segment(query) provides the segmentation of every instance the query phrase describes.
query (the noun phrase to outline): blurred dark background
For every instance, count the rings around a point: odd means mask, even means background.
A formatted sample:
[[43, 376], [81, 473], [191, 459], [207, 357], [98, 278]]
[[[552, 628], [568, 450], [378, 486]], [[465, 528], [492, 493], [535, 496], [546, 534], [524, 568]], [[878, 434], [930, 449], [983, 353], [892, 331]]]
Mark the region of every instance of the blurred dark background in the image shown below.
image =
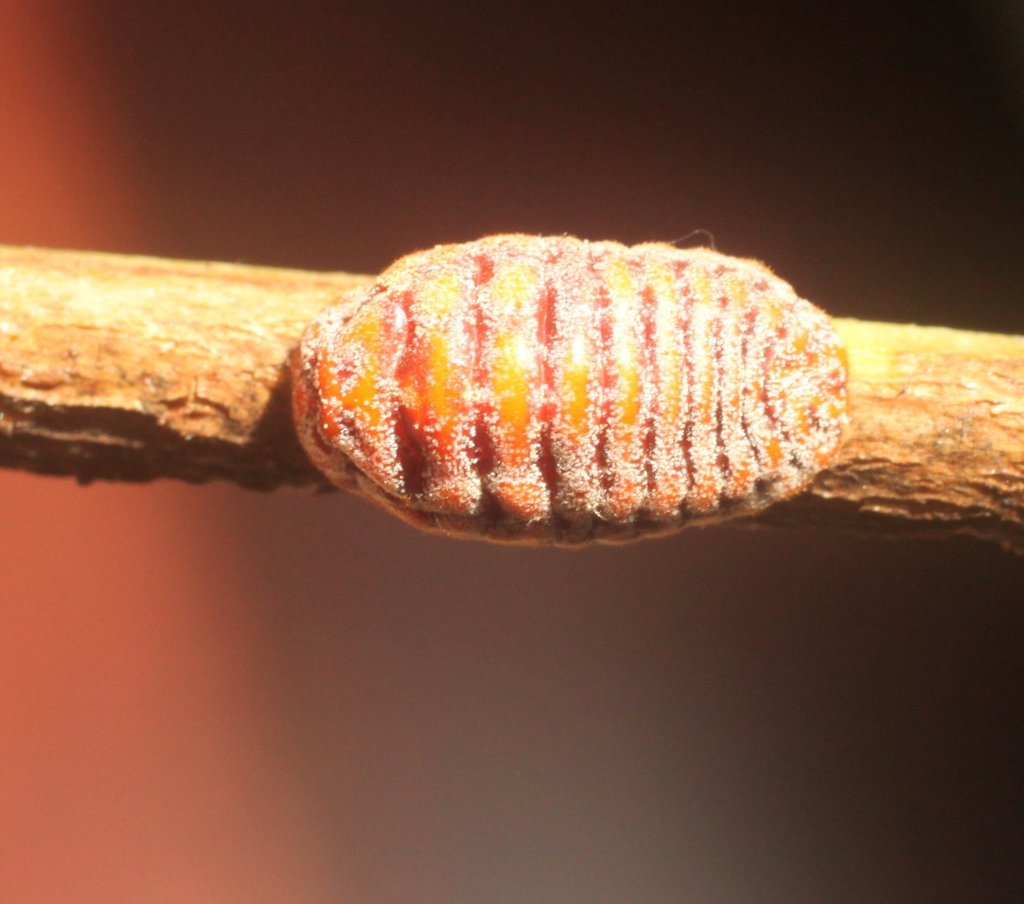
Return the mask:
[[[421, 535], [355, 498], [171, 484], [89, 486], [4, 471], [0, 480], [0, 899], [5, 901], [350, 902], [354, 904], [1017, 901], [1024, 897], [1023, 561], [967, 538], [930, 543], [724, 526], [625, 547], [564, 551], [511, 549]], [[538, 4], [193, 4], [0, 2], [0, 242], [369, 272], [416, 248], [508, 230], [701, 244], [762, 259], [832, 314], [1024, 333], [1024, 15], [1018, 3], [700, 4], [607, 8]]]

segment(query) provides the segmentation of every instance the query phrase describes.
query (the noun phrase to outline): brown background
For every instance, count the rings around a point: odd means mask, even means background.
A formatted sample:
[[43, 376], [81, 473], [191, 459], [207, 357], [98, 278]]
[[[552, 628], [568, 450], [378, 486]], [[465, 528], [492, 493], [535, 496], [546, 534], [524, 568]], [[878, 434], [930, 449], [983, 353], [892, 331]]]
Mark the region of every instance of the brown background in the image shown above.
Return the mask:
[[[5, 901], [352, 902], [356, 904], [1007, 901], [1024, 896], [1022, 672], [1024, 562], [972, 541], [894, 542], [820, 533], [712, 529], [622, 548], [563, 551], [505, 549], [420, 535], [356, 499], [172, 484], [91, 487], [8, 472], [0, 474], [0, 899]], [[1024, 332], [1022, 33], [1007, 4], [795, 4], [672, 3], [662, 11], [524, 4], [282, 4], [278, 11], [133, 2], [0, 2], [0, 241], [370, 272], [415, 248], [507, 230], [694, 242], [707, 229], [721, 250], [762, 258], [833, 314]]]

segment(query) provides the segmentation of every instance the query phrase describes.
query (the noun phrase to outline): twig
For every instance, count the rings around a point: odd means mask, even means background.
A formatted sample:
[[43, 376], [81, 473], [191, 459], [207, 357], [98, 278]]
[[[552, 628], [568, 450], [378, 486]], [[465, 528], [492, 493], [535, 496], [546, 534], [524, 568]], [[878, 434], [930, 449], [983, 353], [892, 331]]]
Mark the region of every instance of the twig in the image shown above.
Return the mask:
[[[148, 480], [166, 476], [196, 482], [221, 479], [264, 490], [285, 484], [324, 489], [327, 485], [299, 448], [291, 423], [287, 359], [305, 323], [325, 306], [373, 277], [0, 246], [0, 466], [92, 480]], [[849, 351], [851, 419], [839, 461], [799, 498], [775, 507], [759, 519], [762, 523], [836, 526], [903, 535], [972, 533], [1024, 554], [1024, 337], [850, 320], [835, 321]]]

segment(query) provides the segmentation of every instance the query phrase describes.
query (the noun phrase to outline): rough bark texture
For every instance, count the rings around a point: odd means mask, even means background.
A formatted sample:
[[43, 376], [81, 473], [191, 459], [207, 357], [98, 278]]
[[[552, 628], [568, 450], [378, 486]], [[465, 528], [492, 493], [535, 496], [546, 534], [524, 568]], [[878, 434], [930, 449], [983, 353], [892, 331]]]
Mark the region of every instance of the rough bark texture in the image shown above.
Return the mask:
[[291, 423], [287, 358], [305, 323], [324, 307], [371, 278], [340, 274], [316, 274], [267, 268], [25, 248], [0, 248], [0, 465], [74, 476], [84, 483], [96, 479], [145, 480], [166, 476], [191, 481], [223, 479], [258, 488], [292, 485], [327, 486], [299, 448]]
[[[164, 476], [197, 482], [222, 478], [256, 489], [287, 485], [327, 488], [299, 447], [291, 424], [287, 359], [304, 326], [319, 310], [373, 277], [0, 246], [0, 465], [80, 479], [148, 480]], [[774, 508], [757, 520], [770, 524], [825, 525], [902, 535], [972, 533], [1024, 554], [1024, 338], [908, 325], [836, 320], [849, 351], [851, 420], [838, 461], [802, 496]]]
[[836, 319], [835, 324], [848, 349], [850, 364], [850, 420], [838, 462], [819, 476], [810, 492], [765, 515], [766, 522], [809, 523], [821, 519], [835, 526], [910, 536], [967, 533], [995, 541], [1024, 555], [1024, 337], [927, 327]]

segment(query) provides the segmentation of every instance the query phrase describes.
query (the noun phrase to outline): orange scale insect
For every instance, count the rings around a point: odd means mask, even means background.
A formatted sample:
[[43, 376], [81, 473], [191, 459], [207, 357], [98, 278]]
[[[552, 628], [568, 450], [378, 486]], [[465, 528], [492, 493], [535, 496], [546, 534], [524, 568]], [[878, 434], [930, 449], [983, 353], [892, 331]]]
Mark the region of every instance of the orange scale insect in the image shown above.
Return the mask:
[[314, 463], [338, 485], [350, 486], [353, 473], [367, 494], [418, 525], [497, 540], [562, 543], [625, 539], [756, 512], [801, 490], [835, 457], [846, 420], [846, 356], [829, 318], [761, 264], [712, 252], [651, 243], [630, 247], [563, 236], [498, 235], [463, 244], [441, 246], [400, 259], [379, 277], [350, 317], [351, 304], [329, 307], [306, 331], [293, 363], [294, 407], [298, 434]]

